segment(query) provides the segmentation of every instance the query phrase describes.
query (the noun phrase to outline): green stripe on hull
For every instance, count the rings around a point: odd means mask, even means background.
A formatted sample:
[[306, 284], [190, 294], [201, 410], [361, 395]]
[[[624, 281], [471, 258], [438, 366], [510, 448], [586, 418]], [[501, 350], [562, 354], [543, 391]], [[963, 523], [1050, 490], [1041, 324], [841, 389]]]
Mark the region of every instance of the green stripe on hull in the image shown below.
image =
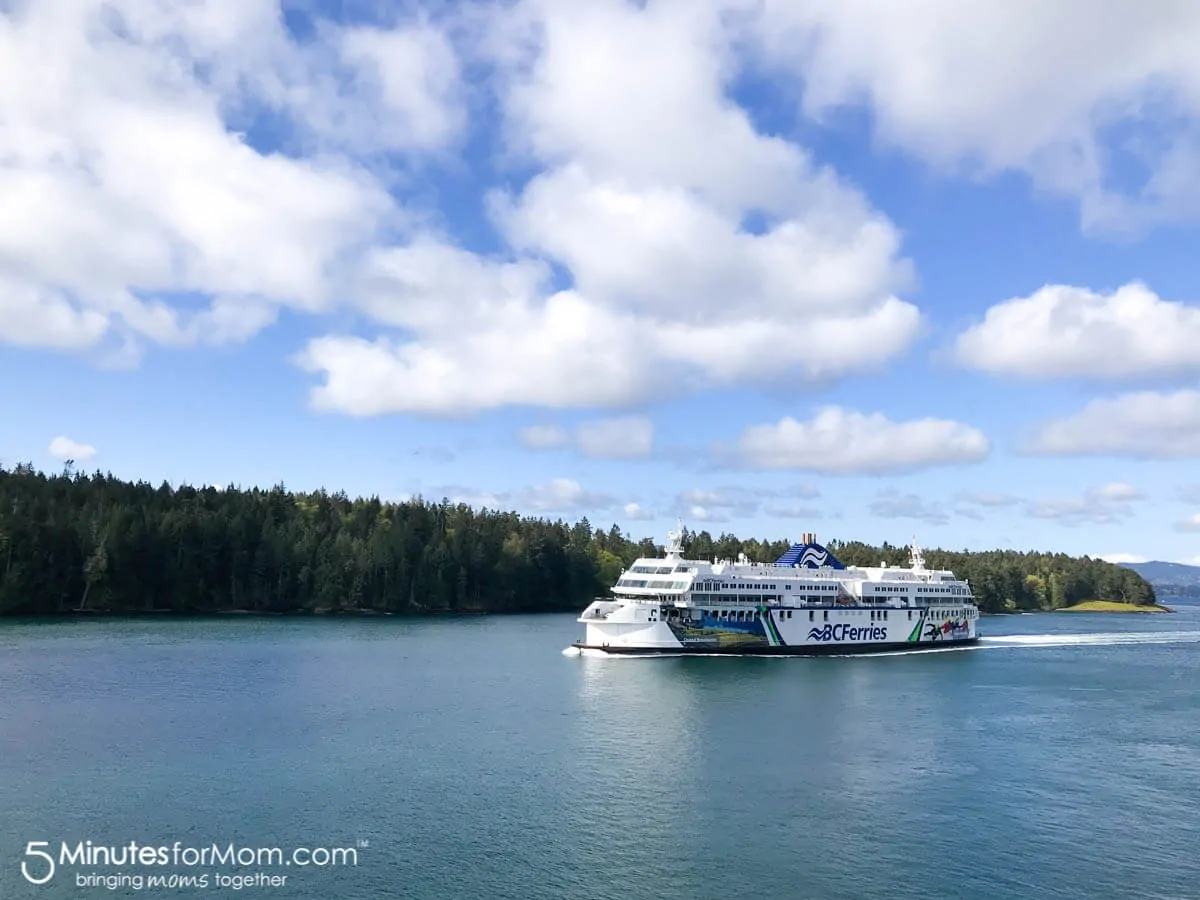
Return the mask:
[[764, 607], [759, 607], [759, 612], [762, 620], [766, 626], [769, 641], [772, 646], [785, 646], [777, 627], [777, 623], [775, 623], [768, 610]]

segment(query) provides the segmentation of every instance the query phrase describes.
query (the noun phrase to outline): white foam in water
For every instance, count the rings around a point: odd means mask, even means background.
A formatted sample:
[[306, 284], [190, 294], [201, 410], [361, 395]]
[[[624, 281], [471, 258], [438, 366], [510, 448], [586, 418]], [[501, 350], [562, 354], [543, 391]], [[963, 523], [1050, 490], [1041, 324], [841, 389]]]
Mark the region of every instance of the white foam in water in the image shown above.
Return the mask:
[[980, 639], [980, 644], [988, 646], [1017, 646], [1050, 647], [1085, 645], [1093, 646], [1102, 645], [1188, 643], [1200, 642], [1200, 631], [1173, 631], [1169, 632], [1136, 632], [1114, 633], [1071, 634], [1014, 635], [1006, 636], [985, 636]]
[[[1134, 644], [1200, 643], [1200, 631], [1173, 631], [1169, 632], [1137, 632], [1115, 633], [1020, 635], [1000, 636], [982, 636], [977, 643], [964, 645], [939, 647], [933, 646], [886, 652], [878, 655], [885, 657], [932, 653], [961, 652], [976, 650], [1006, 648], [1027, 648], [1089, 646], [1108, 646]], [[836, 654], [840, 657], [850, 657], [856, 654]]]

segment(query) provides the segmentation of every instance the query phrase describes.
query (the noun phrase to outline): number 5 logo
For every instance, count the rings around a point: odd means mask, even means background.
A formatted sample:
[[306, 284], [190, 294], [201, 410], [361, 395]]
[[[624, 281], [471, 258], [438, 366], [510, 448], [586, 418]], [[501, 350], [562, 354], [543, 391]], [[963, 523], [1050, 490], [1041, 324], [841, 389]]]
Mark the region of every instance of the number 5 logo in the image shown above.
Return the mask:
[[48, 872], [41, 878], [36, 878], [29, 873], [27, 860], [21, 862], [21, 873], [29, 883], [36, 885], [41, 885], [50, 881], [55, 871], [55, 864], [52, 855], [40, 848], [48, 847], [50, 843], [43, 841], [32, 841], [27, 844], [25, 855], [39, 857], [45, 860], [48, 865]]

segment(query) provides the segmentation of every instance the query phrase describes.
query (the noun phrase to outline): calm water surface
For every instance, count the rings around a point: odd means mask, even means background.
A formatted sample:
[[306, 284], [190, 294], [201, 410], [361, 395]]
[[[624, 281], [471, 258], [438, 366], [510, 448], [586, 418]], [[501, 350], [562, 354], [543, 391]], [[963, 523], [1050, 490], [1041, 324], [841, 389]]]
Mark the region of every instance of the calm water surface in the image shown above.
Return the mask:
[[[985, 618], [979, 649], [854, 659], [597, 659], [565, 657], [561, 652], [580, 632], [572, 616], [500, 617], [451, 621], [246, 619], [0, 623], [0, 898], [183, 895], [324, 898], [721, 898], [1200, 898], [1200, 606], [1180, 605], [1177, 615], [1038, 615]], [[114, 869], [61, 866], [47, 886], [33, 887], [19, 873], [28, 841], [103, 844], [280, 847], [359, 847], [357, 868], [245, 868], [287, 875], [283, 887], [182, 889], [78, 886], [79, 877]], [[195, 875], [214, 868], [170, 866], [146, 871]]]

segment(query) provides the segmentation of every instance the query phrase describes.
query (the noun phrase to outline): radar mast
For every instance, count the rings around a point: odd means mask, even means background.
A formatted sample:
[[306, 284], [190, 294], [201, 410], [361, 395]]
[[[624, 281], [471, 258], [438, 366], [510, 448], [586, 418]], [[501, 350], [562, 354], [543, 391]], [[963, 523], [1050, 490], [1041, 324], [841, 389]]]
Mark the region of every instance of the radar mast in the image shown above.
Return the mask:
[[667, 535], [668, 541], [666, 548], [666, 558], [680, 558], [683, 551], [683, 539], [685, 530], [681, 520], [677, 520], [678, 529], [674, 531], [669, 531]]
[[912, 571], [925, 571], [925, 564], [923, 554], [914, 535], [910, 548], [910, 552]]

